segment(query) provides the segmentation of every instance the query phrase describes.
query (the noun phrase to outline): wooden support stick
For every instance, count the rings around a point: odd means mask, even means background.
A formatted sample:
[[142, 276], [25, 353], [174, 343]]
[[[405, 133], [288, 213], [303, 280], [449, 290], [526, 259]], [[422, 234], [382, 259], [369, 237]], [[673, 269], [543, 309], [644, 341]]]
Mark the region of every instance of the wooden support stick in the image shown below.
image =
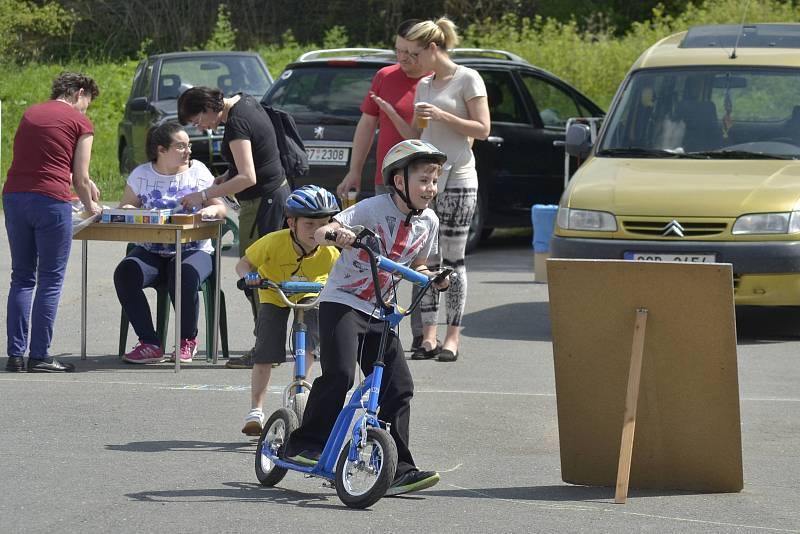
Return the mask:
[[623, 424], [617, 477], [616, 484], [615, 503], [624, 504], [627, 498], [630, 475], [638, 398], [640, 386], [644, 341], [648, 310], [640, 307], [636, 312], [636, 316], [632, 346]]

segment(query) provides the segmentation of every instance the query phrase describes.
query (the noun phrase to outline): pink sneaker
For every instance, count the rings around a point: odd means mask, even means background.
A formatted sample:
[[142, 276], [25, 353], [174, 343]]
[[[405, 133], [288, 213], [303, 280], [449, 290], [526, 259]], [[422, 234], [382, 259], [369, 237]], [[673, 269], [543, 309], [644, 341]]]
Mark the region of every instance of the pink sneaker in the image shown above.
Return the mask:
[[123, 361], [135, 364], [141, 364], [158, 363], [164, 361], [164, 355], [162, 349], [157, 345], [140, 342], [132, 351], [123, 356]]
[[[187, 363], [192, 362], [193, 358], [197, 352], [197, 344], [196, 339], [181, 339], [180, 353], [181, 363]], [[173, 352], [170, 357], [170, 361], [173, 362], [175, 361], [175, 353]]]

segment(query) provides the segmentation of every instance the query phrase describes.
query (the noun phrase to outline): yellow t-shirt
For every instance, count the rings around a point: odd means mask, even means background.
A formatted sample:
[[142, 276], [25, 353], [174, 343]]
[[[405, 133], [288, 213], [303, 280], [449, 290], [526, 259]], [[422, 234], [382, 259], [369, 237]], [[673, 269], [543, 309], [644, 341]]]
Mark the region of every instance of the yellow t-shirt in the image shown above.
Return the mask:
[[[325, 283], [328, 278], [328, 274], [340, 255], [339, 250], [333, 246], [319, 246], [313, 255], [305, 257], [298, 263], [298, 253], [295, 251], [289, 229], [283, 229], [263, 236], [246, 249], [245, 255], [248, 261], [256, 267], [260, 276], [273, 282], [302, 281]], [[282, 307], [286, 307], [275, 290], [271, 289], [259, 289], [259, 302], [264, 303], [269, 303]], [[307, 293], [293, 295], [289, 297], [292, 302], [297, 302], [303, 298], [316, 296], [313, 294]]]

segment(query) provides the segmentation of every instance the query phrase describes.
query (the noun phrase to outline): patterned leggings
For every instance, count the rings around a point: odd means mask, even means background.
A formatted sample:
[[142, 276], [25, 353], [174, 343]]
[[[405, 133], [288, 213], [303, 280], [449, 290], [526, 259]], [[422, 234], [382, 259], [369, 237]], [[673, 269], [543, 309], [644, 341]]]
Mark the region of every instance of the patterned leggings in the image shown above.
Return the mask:
[[[466, 179], [449, 179], [445, 190], [436, 197], [435, 210], [440, 220], [439, 237], [439, 256], [429, 257], [429, 267], [434, 271], [442, 266], [454, 268], [449, 289], [444, 293], [446, 304], [446, 325], [459, 326], [464, 312], [467, 294], [467, 276], [464, 259], [466, 242], [470, 225], [477, 202], [477, 175]], [[434, 325], [438, 323], [439, 291], [428, 291], [419, 306], [423, 325]]]

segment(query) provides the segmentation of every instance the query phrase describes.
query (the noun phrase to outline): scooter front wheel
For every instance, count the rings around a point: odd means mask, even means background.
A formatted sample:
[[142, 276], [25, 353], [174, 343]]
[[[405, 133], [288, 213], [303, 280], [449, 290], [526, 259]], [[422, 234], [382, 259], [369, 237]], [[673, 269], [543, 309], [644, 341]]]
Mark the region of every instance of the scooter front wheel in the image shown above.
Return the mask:
[[263, 429], [257, 445], [255, 461], [255, 470], [257, 478], [262, 485], [270, 487], [275, 485], [283, 479], [287, 472], [287, 468], [277, 467], [270, 457], [261, 451], [268, 451], [274, 457], [279, 456], [290, 434], [299, 426], [296, 415], [290, 410], [285, 408], [280, 408], [271, 415]]
[[292, 409], [297, 418], [298, 422], [302, 424], [303, 416], [307, 402], [309, 394], [305, 389], [303, 392], [294, 394], [292, 397]]
[[369, 507], [383, 497], [394, 479], [397, 463], [397, 450], [393, 439], [386, 430], [378, 428], [367, 428], [366, 446], [357, 445], [357, 457], [354, 462], [348, 458], [350, 442], [343, 448], [337, 462], [335, 477], [335, 485], [338, 496], [346, 506], [359, 509]]

